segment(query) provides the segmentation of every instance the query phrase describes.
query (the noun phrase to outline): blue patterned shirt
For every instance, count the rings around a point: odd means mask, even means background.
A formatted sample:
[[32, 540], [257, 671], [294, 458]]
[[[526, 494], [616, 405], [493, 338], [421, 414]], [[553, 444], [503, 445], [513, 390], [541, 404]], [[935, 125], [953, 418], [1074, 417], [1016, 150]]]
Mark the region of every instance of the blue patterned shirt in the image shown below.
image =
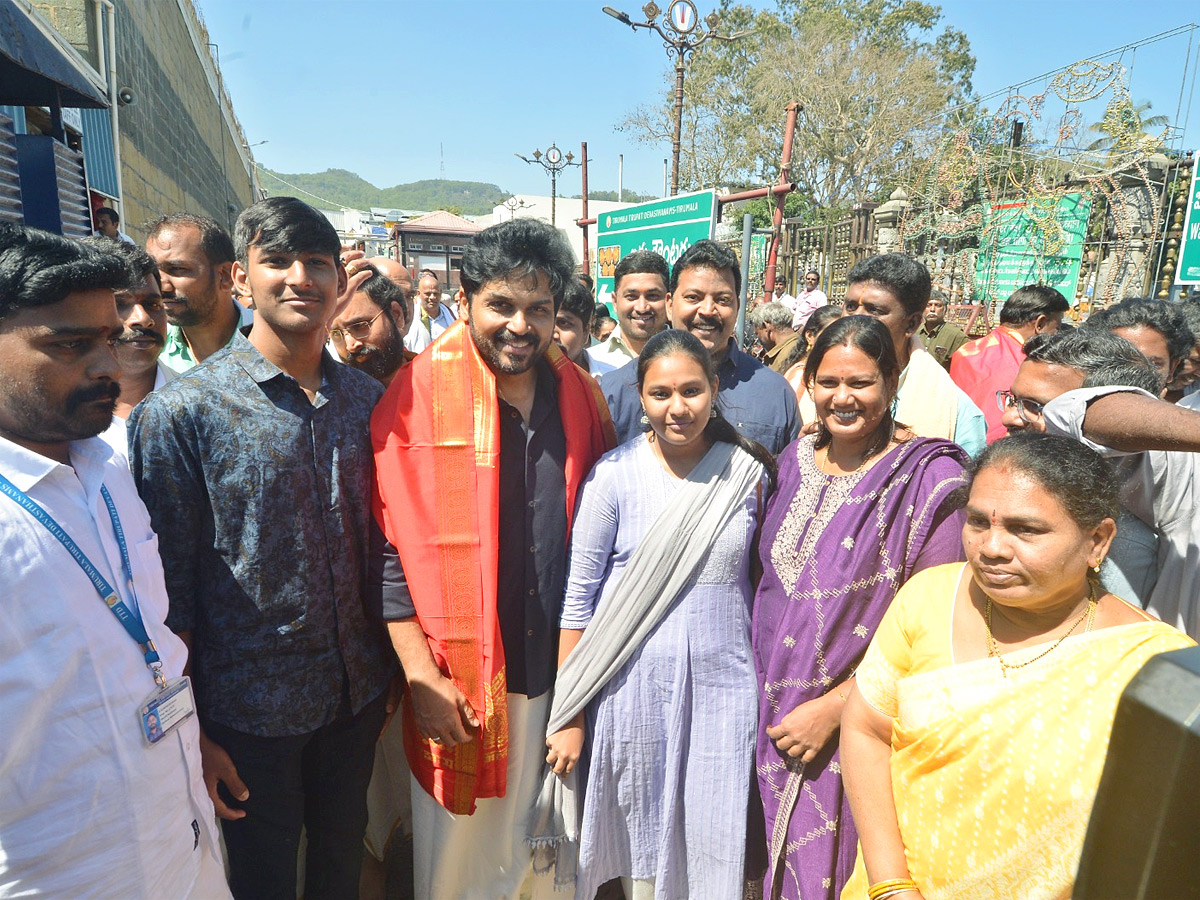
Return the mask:
[[132, 471], [157, 533], [170, 602], [167, 624], [177, 632], [191, 632], [194, 687], [201, 718], [253, 735], [272, 737], [306, 734], [360, 708], [384, 691], [396, 665], [381, 622], [364, 611], [374, 469], [368, 419], [383, 389], [371, 378], [324, 355], [321, 387], [312, 403], [296, 381], [265, 358], [239, 333], [227, 347], [147, 397], [129, 420]]

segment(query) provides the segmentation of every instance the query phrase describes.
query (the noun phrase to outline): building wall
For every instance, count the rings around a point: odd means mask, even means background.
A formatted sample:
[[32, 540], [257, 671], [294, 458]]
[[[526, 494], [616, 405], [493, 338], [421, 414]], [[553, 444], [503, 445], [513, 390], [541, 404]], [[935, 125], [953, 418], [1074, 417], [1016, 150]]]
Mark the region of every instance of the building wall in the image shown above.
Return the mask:
[[207, 37], [189, 0], [116, 0], [117, 81], [135, 92], [136, 104], [120, 108], [120, 122], [125, 230], [137, 239], [144, 236], [141, 225], [161, 214], [182, 211], [207, 214], [231, 230], [238, 213], [253, 201], [253, 178], [240, 129], [230, 115], [224, 115], [218, 98], [223, 90], [207, 46]]
[[[117, 89], [131, 88], [137, 102], [118, 107], [123, 198], [121, 204], [122, 230], [139, 240], [144, 237], [143, 225], [157, 216], [175, 211], [207, 214], [231, 230], [238, 213], [255, 199], [253, 167], [208, 44], [209, 38], [191, 0], [115, 0]], [[99, 70], [99, 42], [95, 26], [95, 0], [36, 0], [38, 11]]]

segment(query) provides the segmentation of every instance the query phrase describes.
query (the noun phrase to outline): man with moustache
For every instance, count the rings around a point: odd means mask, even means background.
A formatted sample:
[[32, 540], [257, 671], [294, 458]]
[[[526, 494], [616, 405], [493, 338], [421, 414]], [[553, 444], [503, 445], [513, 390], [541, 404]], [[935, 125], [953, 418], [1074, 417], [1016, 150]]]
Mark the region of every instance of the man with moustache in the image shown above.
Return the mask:
[[232, 267], [234, 262], [234, 247], [228, 234], [212, 218], [184, 213], [161, 216], [149, 225], [146, 250], [159, 266], [161, 290], [169, 324], [162, 362], [177, 373], [185, 372], [229, 344], [238, 330], [252, 322], [254, 313], [233, 299]]
[[412, 778], [416, 897], [426, 900], [517, 897], [532, 862], [525, 829], [543, 773], [550, 690], [554, 681], [570, 526], [578, 489], [597, 458], [614, 444], [604, 405], [595, 382], [553, 343], [555, 313], [576, 266], [567, 240], [550, 224], [523, 217], [493, 226], [475, 235], [462, 257], [461, 279], [467, 317], [448, 328], [427, 351], [399, 371], [371, 418], [377, 473], [377, 518], [394, 551], [372, 583], [381, 596], [391, 638], [408, 684], [403, 731]]
[[983, 413], [915, 337], [931, 295], [932, 286], [929, 272], [923, 264], [900, 252], [869, 257], [855, 264], [848, 273], [844, 308], [846, 315], [866, 315], [878, 319], [889, 330], [901, 372], [894, 416], [918, 436], [941, 438], [954, 441], [975, 458], [985, 449], [987, 427]]
[[407, 298], [395, 283], [369, 266], [369, 276], [352, 295], [349, 302], [331, 323], [329, 332], [331, 343], [342, 361], [368, 374], [387, 387], [398, 368], [415, 355], [405, 349], [403, 337], [407, 326]]
[[300, 831], [307, 831], [304, 895], [311, 900], [336, 900], [357, 895], [367, 817], [366, 792], [395, 664], [382, 625], [366, 606], [373, 480], [369, 436], [369, 414], [383, 390], [375, 380], [326, 354], [327, 326], [347, 285], [336, 232], [323, 214], [294, 198], [272, 197], [248, 207], [238, 218], [232, 282], [258, 311], [249, 335], [235, 334], [229, 346], [145, 399], [130, 417], [131, 467], [158, 534], [171, 605], [168, 623], [190, 646], [199, 715], [204, 778], [223, 826], [235, 898], [295, 898]]
[[418, 354], [456, 321], [455, 312], [441, 302], [441, 285], [439, 279], [431, 272], [425, 271], [418, 280], [418, 294], [415, 315], [405, 339], [406, 348]]
[[[705, 240], [693, 245], [678, 259], [670, 275], [668, 314], [673, 327], [691, 332], [708, 348], [718, 372], [718, 399], [723, 415], [744, 436], [756, 441], [777, 456], [797, 435], [801, 425], [796, 396], [785, 379], [742, 351], [733, 336], [737, 322], [739, 305], [740, 267], [734, 253], [716, 242]], [[647, 429], [637, 388], [637, 360], [604, 377], [602, 384], [620, 443], [631, 439]]]
[[[160, 717], [152, 734], [146, 704], [160, 697], [159, 682], [178, 689], [188, 649], [164, 624], [168, 600], [158, 559], [158, 543], [125, 462], [97, 437], [111, 422], [121, 373], [110, 342], [124, 331], [113, 300], [113, 289], [127, 287], [126, 268], [116, 256], [31, 228], [0, 224], [0, 550], [8, 599], [0, 641], [0, 719], [5, 730], [0, 769], [0, 893], [13, 896], [89, 897], [97, 900], [228, 899], [213, 822], [213, 808], [200, 777], [199, 730], [195, 714], [173, 722]], [[191, 696], [179, 694], [180, 710]]]
[[670, 298], [668, 283], [670, 276], [668, 264], [662, 256], [651, 251], [637, 250], [628, 254], [618, 262], [614, 272], [613, 306], [618, 320], [618, 329], [587, 352], [591, 362], [590, 371], [598, 377], [622, 367], [636, 358], [648, 339], [667, 327], [667, 305]]
[[931, 295], [926, 307], [922, 324], [918, 334], [925, 348], [944, 369], [950, 369], [952, 355], [970, 339], [961, 329], [945, 320], [948, 304], [947, 296], [939, 290], [932, 290]]
[[82, 241], [99, 250], [117, 256], [126, 266], [128, 283], [114, 292], [117, 310], [124, 327], [122, 333], [113, 343], [121, 373], [119, 380], [120, 390], [111, 424], [99, 437], [123, 457], [128, 458], [127, 420], [134, 407], [152, 391], [160, 388], [176, 375], [158, 360], [164, 346], [167, 324], [160, 290], [158, 269], [153, 259], [135, 244], [118, 244], [94, 238]]

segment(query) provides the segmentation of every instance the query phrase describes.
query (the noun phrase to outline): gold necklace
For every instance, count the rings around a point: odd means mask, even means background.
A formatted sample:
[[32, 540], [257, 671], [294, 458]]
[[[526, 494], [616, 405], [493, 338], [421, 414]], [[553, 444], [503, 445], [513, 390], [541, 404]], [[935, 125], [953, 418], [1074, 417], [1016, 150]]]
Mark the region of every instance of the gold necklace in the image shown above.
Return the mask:
[[[857, 468], [849, 474], [853, 475], [861, 472], [865, 466], [868, 460], [872, 458], [875, 454], [869, 450], [861, 461]], [[825, 453], [825, 470], [826, 474], [835, 474], [827, 471], [830, 466], [829, 457], [830, 445], [826, 445], [824, 449]]]
[[1080, 616], [1072, 623], [1071, 627], [1048, 648], [1036, 656], [1020, 664], [1007, 664], [999, 652], [998, 646], [991, 629], [992, 609], [992, 599], [985, 594], [985, 627], [987, 639], [988, 657], [997, 659], [1001, 667], [1003, 676], [1007, 678], [1007, 671], [1025, 667], [1043, 658], [1059, 646], [1086, 618], [1087, 622], [1085, 633], [1091, 631], [1098, 602], [1094, 582], [1089, 582], [1088, 606]]

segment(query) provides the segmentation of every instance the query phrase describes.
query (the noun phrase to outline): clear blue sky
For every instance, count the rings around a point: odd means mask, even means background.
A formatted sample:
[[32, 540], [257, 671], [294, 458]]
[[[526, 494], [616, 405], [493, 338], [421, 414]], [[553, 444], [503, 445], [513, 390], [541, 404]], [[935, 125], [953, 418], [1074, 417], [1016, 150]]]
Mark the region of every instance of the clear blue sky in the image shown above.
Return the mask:
[[[514, 157], [554, 143], [578, 156], [580, 140], [588, 140], [592, 190], [616, 189], [618, 154], [625, 154], [625, 189], [657, 194], [662, 185], [662, 161], [671, 148], [640, 145], [614, 127], [629, 110], [660, 95], [668, 81], [668, 56], [656, 36], [631, 30], [600, 12], [605, 0], [196, 0], [219, 52], [227, 87], [248, 138], [260, 163], [280, 172], [307, 172], [344, 167], [380, 187], [443, 176], [452, 179], [492, 182], [511, 193], [549, 194], [549, 177]], [[1200, 19], [1200, 6], [1179, 0], [944, 0], [944, 22], [966, 31], [977, 59], [974, 87], [982, 96], [1084, 58]], [[1135, 101], [1151, 100], [1154, 112], [1175, 115], [1189, 42], [1187, 34], [1125, 55]], [[1200, 146], [1200, 98], [1195, 99], [1184, 148]], [[580, 193], [578, 169], [569, 169], [560, 182], [561, 194]], [[609, 0], [637, 19], [641, 0]], [[1187, 112], [1191, 80], [1185, 85], [1180, 125]], [[696, 0], [702, 17], [717, 4]]]

